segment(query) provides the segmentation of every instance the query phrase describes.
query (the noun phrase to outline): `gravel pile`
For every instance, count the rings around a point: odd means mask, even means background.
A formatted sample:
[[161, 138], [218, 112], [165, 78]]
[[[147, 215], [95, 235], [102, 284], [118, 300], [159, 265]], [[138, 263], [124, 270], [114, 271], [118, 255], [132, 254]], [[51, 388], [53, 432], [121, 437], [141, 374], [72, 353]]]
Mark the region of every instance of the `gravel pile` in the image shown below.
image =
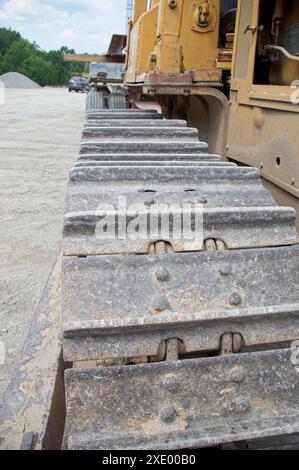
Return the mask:
[[0, 80], [4, 84], [6, 88], [15, 88], [28, 89], [41, 88], [38, 84], [27, 77], [19, 73], [15, 72], [10, 72], [4, 74], [0, 76]]

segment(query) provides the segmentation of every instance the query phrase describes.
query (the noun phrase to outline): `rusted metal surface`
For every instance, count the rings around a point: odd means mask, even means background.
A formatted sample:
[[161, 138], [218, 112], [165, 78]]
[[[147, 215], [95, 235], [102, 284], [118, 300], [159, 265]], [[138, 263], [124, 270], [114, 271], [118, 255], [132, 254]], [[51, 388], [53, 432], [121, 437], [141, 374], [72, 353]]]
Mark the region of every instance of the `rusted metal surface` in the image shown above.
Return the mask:
[[170, 86], [174, 85], [175, 86], [185, 85], [190, 86], [193, 82], [191, 73], [189, 72], [178, 74], [173, 74], [169, 73], [167, 74], [154, 71], [156, 72], [151, 72], [145, 75], [145, 84], [154, 85], [165, 84]]
[[69, 62], [94, 63], [92, 62], [101, 63], [118, 63], [123, 64], [124, 62], [125, 57], [124, 55], [116, 56], [117, 55], [111, 56], [107, 55], [91, 54], [64, 54], [64, 61]]
[[146, 87], [150, 86], [154, 88], [157, 86], [158, 87], [192, 87], [196, 84], [195, 86], [222, 86], [222, 71], [215, 68], [213, 69], [197, 69], [182, 73], [178, 74], [166, 74], [162, 72], [150, 72], [146, 74], [144, 80], [144, 84]]
[[209, 83], [212, 85], [221, 85], [222, 83], [222, 71], [218, 69], [196, 69], [191, 71], [192, 78], [193, 82]]
[[266, 352], [233, 355], [200, 359], [123, 367], [85, 370], [69, 370], [66, 374], [67, 400], [68, 404], [65, 436], [67, 449], [173, 449], [211, 446], [216, 444], [299, 432], [299, 386], [298, 375], [291, 361], [291, 350], [279, 350]]
[[[157, 354], [159, 342], [171, 337], [178, 337], [185, 341], [186, 351], [218, 350], [220, 337], [227, 331], [239, 331], [247, 345], [270, 344], [295, 339], [298, 335], [299, 285], [298, 258], [299, 247], [288, 248], [226, 251], [145, 256], [99, 256], [83, 258], [65, 257], [63, 269], [64, 353], [66, 360], [87, 360], [102, 357], [121, 357]], [[160, 280], [160, 273], [165, 272], [165, 280]]]

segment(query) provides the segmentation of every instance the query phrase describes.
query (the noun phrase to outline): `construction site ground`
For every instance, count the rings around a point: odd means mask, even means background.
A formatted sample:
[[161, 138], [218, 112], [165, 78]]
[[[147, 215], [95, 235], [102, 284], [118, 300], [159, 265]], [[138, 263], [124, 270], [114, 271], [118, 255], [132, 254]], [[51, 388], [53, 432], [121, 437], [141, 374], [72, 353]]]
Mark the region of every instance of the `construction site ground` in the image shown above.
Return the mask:
[[1, 131], [0, 148], [0, 221], [0, 250], [1, 254], [0, 275], [0, 339], [5, 350], [5, 363], [0, 366], [0, 400], [4, 391], [12, 371], [16, 364], [22, 348], [34, 313], [49, 275], [61, 248], [63, 210], [68, 176], [68, 169], [76, 158], [85, 109], [85, 95], [80, 93], [70, 93], [64, 88], [42, 88], [40, 89], [6, 89], [5, 94], [5, 102], [0, 104], [0, 127]]

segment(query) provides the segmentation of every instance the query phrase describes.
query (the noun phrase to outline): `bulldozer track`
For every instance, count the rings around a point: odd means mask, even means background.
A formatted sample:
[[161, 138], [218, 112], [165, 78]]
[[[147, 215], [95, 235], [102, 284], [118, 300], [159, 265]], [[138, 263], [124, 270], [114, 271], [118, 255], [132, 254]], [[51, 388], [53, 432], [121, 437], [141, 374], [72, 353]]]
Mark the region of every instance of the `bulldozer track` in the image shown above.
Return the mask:
[[94, 88], [88, 93], [86, 101], [86, 111], [91, 112], [98, 109], [127, 109], [127, 99], [124, 90], [123, 86], [119, 85], [114, 85], [110, 84], [105, 86], [103, 85], [100, 90]]
[[[277, 206], [271, 194], [262, 186], [258, 170], [223, 162], [219, 156], [209, 154], [207, 144], [198, 140], [197, 130], [188, 128], [185, 121], [165, 121], [158, 112], [147, 110], [88, 110], [78, 160], [71, 169], [64, 221], [64, 238], [62, 275], [63, 343], [64, 360], [74, 366], [65, 372], [66, 402], [65, 449], [174, 449], [213, 446], [299, 433], [299, 376], [291, 360], [291, 343], [299, 337], [298, 255], [299, 251], [294, 210]], [[126, 224], [137, 216], [132, 208], [126, 211], [118, 206], [119, 197], [125, 197], [129, 208], [132, 204], [143, 206], [146, 218], [157, 205], [201, 204], [203, 211], [203, 235], [196, 240], [174, 239], [175, 224], [169, 221], [171, 236], [160, 239], [158, 232], [145, 240], [97, 237], [97, 224], [101, 223], [108, 204], [117, 219], [124, 215]]]

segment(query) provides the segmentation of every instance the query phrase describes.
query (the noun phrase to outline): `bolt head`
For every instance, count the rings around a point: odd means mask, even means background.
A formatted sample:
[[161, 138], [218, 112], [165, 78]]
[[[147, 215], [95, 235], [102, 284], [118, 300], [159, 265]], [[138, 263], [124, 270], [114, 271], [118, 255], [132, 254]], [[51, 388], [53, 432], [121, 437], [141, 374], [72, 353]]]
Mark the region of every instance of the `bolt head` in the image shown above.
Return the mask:
[[179, 390], [180, 386], [179, 380], [174, 376], [169, 376], [171, 377], [167, 377], [164, 383], [165, 388], [169, 391], [173, 393], [177, 392]]
[[158, 281], [162, 282], [166, 282], [169, 278], [169, 273], [165, 266], [161, 266], [159, 267], [158, 267], [155, 274]]
[[246, 413], [250, 411], [251, 407], [251, 403], [249, 399], [247, 398], [242, 397], [237, 399], [236, 402], [237, 411], [241, 413]]
[[219, 271], [222, 276], [228, 276], [232, 271], [232, 267], [228, 263], [225, 263], [221, 264]]
[[239, 306], [242, 302], [242, 297], [237, 293], [233, 293], [230, 297], [229, 299], [229, 303], [233, 306]]
[[233, 371], [231, 377], [233, 382], [238, 383], [242, 383], [245, 379], [245, 371], [241, 368], [240, 368]]
[[170, 423], [174, 421], [176, 416], [176, 412], [173, 407], [169, 407], [162, 409], [160, 415], [161, 420], [165, 423]]
[[167, 298], [161, 295], [162, 296], [157, 296], [154, 301], [153, 305], [154, 309], [158, 311], [162, 311], [166, 310], [169, 306]]

